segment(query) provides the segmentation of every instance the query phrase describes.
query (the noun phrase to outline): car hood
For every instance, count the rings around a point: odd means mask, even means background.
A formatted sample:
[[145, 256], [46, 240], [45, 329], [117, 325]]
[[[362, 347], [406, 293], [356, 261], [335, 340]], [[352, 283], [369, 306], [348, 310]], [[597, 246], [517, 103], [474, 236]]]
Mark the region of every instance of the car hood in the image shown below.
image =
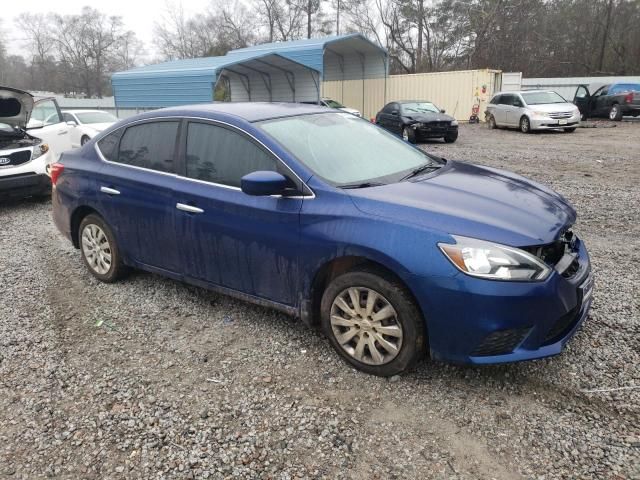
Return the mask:
[[33, 96], [27, 92], [13, 88], [0, 86], [0, 123], [8, 124], [13, 127], [17, 127], [25, 129], [33, 108], [35, 100]]
[[532, 110], [544, 112], [562, 112], [573, 111], [578, 108], [572, 103], [565, 103], [544, 104], [534, 105], [528, 105], [527, 107]]
[[572, 206], [560, 195], [550, 189], [511, 172], [459, 162], [448, 162], [446, 166], [434, 174], [419, 179], [381, 186], [348, 191], [357, 208], [366, 213], [420, 225], [435, 231], [481, 239], [518, 247], [540, 245], [551, 243], [567, 228], [575, 222], [576, 213]]
[[453, 117], [442, 113], [430, 112], [424, 113], [413, 113], [403, 114], [402, 116], [407, 119], [418, 122], [448, 121], [454, 121]]

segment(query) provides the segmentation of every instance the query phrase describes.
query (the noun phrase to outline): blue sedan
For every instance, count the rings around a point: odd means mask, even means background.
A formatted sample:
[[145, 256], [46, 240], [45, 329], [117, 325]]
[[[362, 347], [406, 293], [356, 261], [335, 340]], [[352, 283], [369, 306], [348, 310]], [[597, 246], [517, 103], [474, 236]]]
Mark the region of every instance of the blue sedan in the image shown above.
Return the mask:
[[309, 326], [319, 325], [339, 355], [359, 370], [383, 377], [402, 373], [428, 354], [435, 359], [458, 363], [488, 364], [533, 359], [558, 354], [586, 317], [591, 301], [593, 280], [586, 245], [571, 231], [577, 213], [559, 193], [510, 172], [442, 159], [422, 152], [382, 129], [352, 115], [317, 106], [293, 104], [229, 103], [163, 109], [132, 117], [109, 128], [81, 148], [64, 154], [52, 168], [54, 222], [80, 252], [89, 271], [103, 282], [115, 282], [131, 268], [142, 269], [273, 308], [298, 317]]

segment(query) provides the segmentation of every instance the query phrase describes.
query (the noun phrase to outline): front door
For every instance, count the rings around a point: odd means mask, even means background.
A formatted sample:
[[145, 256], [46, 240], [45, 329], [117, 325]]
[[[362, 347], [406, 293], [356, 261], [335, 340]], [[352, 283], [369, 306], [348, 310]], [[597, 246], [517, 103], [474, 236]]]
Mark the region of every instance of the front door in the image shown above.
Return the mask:
[[184, 154], [183, 178], [175, 196], [177, 238], [185, 276], [200, 280], [291, 306], [296, 305], [298, 286], [298, 265], [299, 217], [302, 204], [302, 198], [273, 197], [269, 196], [257, 197], [246, 195], [240, 189], [240, 181], [243, 176], [254, 171], [274, 170], [284, 174], [289, 174], [279, 160], [248, 136], [231, 127], [213, 123], [192, 121], [188, 123], [182, 141]]
[[171, 273], [180, 271], [175, 234], [175, 213], [174, 190], [177, 180], [174, 170], [174, 159], [180, 122], [175, 120], [142, 122], [114, 132], [98, 142], [98, 147], [103, 157], [107, 160], [96, 174], [101, 213], [105, 216], [105, 220], [113, 229], [125, 257], [144, 266]]
[[41, 139], [48, 144], [54, 155], [54, 159], [58, 159], [61, 153], [72, 148], [71, 139], [71, 131], [74, 127], [69, 126], [64, 120], [56, 102], [51, 99], [45, 99], [35, 102], [33, 110], [28, 125], [29, 134]]
[[581, 84], [577, 89], [575, 93], [573, 102], [578, 108], [583, 118], [586, 119], [590, 115], [591, 111], [590, 105], [591, 101], [591, 96], [589, 91], [587, 87]]

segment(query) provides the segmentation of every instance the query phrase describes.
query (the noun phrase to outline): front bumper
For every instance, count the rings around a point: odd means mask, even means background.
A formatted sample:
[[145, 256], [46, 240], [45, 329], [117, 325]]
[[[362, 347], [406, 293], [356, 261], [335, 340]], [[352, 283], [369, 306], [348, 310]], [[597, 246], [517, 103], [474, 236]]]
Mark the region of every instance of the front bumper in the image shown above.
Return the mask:
[[412, 126], [415, 132], [416, 137], [421, 139], [426, 138], [440, 138], [449, 135], [457, 135], [458, 131], [458, 125], [452, 126], [447, 123], [447, 125], [438, 125], [438, 121], [434, 124], [424, 123], [419, 126]]
[[580, 114], [577, 114], [569, 118], [563, 119], [555, 119], [544, 117], [534, 117], [530, 119], [530, 125], [532, 130], [545, 130], [567, 128], [574, 128], [578, 126], [580, 122]]
[[541, 358], [559, 354], [586, 318], [591, 304], [593, 280], [588, 253], [583, 243], [577, 240], [577, 269], [569, 279], [555, 271], [543, 282], [513, 282], [491, 281], [474, 278], [461, 273], [452, 278], [430, 278], [414, 277], [415, 294], [425, 315], [431, 353], [432, 358], [453, 363], [490, 364], [513, 362]]
[[18, 174], [0, 177], [0, 197], [25, 197], [35, 195], [44, 195], [51, 192], [51, 183], [48, 174], [28, 173]]

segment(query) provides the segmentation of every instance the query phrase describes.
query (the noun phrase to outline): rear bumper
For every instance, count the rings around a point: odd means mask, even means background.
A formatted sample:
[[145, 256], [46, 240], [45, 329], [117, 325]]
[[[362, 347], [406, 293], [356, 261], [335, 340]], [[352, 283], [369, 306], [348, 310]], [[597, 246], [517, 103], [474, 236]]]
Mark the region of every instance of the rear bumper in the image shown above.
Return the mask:
[[640, 104], [620, 104], [623, 115], [636, 115], [640, 114]]
[[414, 293], [425, 315], [431, 355], [436, 360], [465, 364], [491, 364], [515, 362], [541, 358], [559, 354], [587, 317], [591, 305], [593, 280], [588, 253], [581, 241], [577, 249], [579, 266], [573, 277], [567, 278], [554, 271], [544, 282], [511, 282], [489, 281], [467, 276], [461, 273], [454, 278], [413, 278]]
[[34, 195], [43, 195], [51, 192], [51, 185], [49, 176], [45, 174], [31, 173], [22, 173], [8, 176], [0, 176], [0, 197], [24, 197]]

